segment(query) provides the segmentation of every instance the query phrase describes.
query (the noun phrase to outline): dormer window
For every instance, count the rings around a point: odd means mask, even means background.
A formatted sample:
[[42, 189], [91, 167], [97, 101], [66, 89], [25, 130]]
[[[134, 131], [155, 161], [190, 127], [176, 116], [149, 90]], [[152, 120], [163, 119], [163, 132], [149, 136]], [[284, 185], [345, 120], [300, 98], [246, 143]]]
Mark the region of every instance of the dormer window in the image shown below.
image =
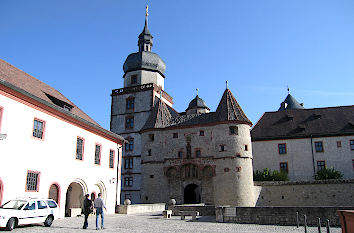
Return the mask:
[[137, 75], [132, 75], [131, 78], [131, 85], [136, 84], [137, 84]]

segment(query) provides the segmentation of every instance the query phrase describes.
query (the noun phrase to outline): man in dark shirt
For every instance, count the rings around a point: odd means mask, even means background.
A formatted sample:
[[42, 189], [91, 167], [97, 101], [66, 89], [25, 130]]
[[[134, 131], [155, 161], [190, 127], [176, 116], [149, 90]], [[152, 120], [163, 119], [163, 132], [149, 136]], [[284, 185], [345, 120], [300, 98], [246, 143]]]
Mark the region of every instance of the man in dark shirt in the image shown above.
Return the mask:
[[89, 215], [92, 211], [92, 201], [88, 198], [89, 196], [89, 194], [86, 194], [85, 196], [83, 212], [84, 212], [85, 219], [83, 227], [83, 229], [86, 229], [88, 226], [88, 217]]

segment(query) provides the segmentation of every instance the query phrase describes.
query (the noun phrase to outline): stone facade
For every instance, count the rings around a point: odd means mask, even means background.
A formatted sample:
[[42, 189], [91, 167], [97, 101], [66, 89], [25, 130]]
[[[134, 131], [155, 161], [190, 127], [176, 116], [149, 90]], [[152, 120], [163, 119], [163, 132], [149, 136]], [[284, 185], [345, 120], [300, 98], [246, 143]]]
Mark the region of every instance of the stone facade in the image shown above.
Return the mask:
[[139, 52], [130, 54], [127, 58], [123, 66], [124, 73], [123, 77], [124, 81], [124, 88], [116, 89], [112, 91], [111, 117], [110, 130], [123, 136], [127, 141], [123, 151], [121, 203], [126, 199], [130, 199], [134, 205], [136, 203], [141, 203], [140, 197], [141, 183], [141, 148], [142, 142], [139, 132], [144, 125], [150, 114], [155, 101], [156, 97], [160, 97], [167, 105], [172, 106], [173, 102], [171, 97], [167, 93], [163, 91], [164, 87], [164, 77], [163, 73], [165, 69], [165, 65], [161, 58], [156, 54], [151, 52], [152, 42], [152, 37], [147, 27], [147, 18], [146, 18], [144, 30], [139, 36]]
[[[220, 205], [232, 204], [240, 206], [254, 206], [252, 171], [252, 152], [250, 136], [250, 126], [246, 124], [226, 123], [220, 123], [212, 126], [196, 126], [184, 128], [167, 128], [163, 130], [158, 130], [146, 131], [142, 133], [142, 139], [143, 143], [142, 150], [142, 201], [147, 203], [166, 202], [171, 198], [176, 199], [178, 204], [187, 203], [186, 194], [188, 187], [194, 186], [196, 198], [194, 203], [204, 203]], [[229, 134], [229, 127], [238, 127], [238, 134]]]

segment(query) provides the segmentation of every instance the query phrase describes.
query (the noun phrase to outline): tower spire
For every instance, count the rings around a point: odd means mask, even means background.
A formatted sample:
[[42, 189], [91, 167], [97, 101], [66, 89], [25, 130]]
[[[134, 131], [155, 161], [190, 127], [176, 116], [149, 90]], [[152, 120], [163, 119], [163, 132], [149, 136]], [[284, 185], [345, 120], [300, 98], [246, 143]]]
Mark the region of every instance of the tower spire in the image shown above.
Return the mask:
[[147, 4], [146, 8], [145, 19], [145, 23], [143, 31], [141, 33], [138, 38], [139, 38], [138, 40], [139, 52], [146, 51], [151, 51], [151, 50], [153, 43], [152, 38], [153, 38], [150, 32], [149, 33], [148, 24], [148, 17], [149, 15], [148, 10], [149, 8]]

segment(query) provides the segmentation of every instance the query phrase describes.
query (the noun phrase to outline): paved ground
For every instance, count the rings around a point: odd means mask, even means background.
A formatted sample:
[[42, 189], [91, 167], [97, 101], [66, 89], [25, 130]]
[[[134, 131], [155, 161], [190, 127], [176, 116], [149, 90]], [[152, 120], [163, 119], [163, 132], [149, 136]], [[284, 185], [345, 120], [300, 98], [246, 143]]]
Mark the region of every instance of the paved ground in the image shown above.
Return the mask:
[[[52, 227], [48, 228], [41, 225], [19, 227], [13, 230], [14, 233], [34, 232], [35, 233], [55, 233], [98, 232], [106, 233], [113, 232], [123, 232], [136, 233], [145, 232], [150, 233], [187, 232], [191, 232], [195, 233], [200, 232], [206, 233], [217, 232], [227, 233], [228, 232], [260, 233], [265, 232], [274, 233], [303, 233], [305, 228], [301, 227], [299, 228], [288, 226], [279, 226], [259, 225], [224, 223], [215, 223], [215, 217], [200, 217], [198, 221], [191, 221], [190, 217], [186, 217], [186, 220], [180, 220], [180, 216], [173, 216], [172, 219], [164, 219], [160, 213], [147, 213], [149, 214], [129, 215], [105, 215], [105, 225], [106, 229], [98, 231], [95, 230], [95, 216], [89, 216], [89, 227], [85, 230], [82, 229], [84, 218], [82, 217], [78, 217], [55, 220]], [[312, 227], [308, 229], [308, 233], [318, 233], [317, 228]], [[340, 228], [331, 228], [331, 233], [339, 233], [341, 232]], [[322, 228], [322, 233], [326, 232], [326, 228]]]

